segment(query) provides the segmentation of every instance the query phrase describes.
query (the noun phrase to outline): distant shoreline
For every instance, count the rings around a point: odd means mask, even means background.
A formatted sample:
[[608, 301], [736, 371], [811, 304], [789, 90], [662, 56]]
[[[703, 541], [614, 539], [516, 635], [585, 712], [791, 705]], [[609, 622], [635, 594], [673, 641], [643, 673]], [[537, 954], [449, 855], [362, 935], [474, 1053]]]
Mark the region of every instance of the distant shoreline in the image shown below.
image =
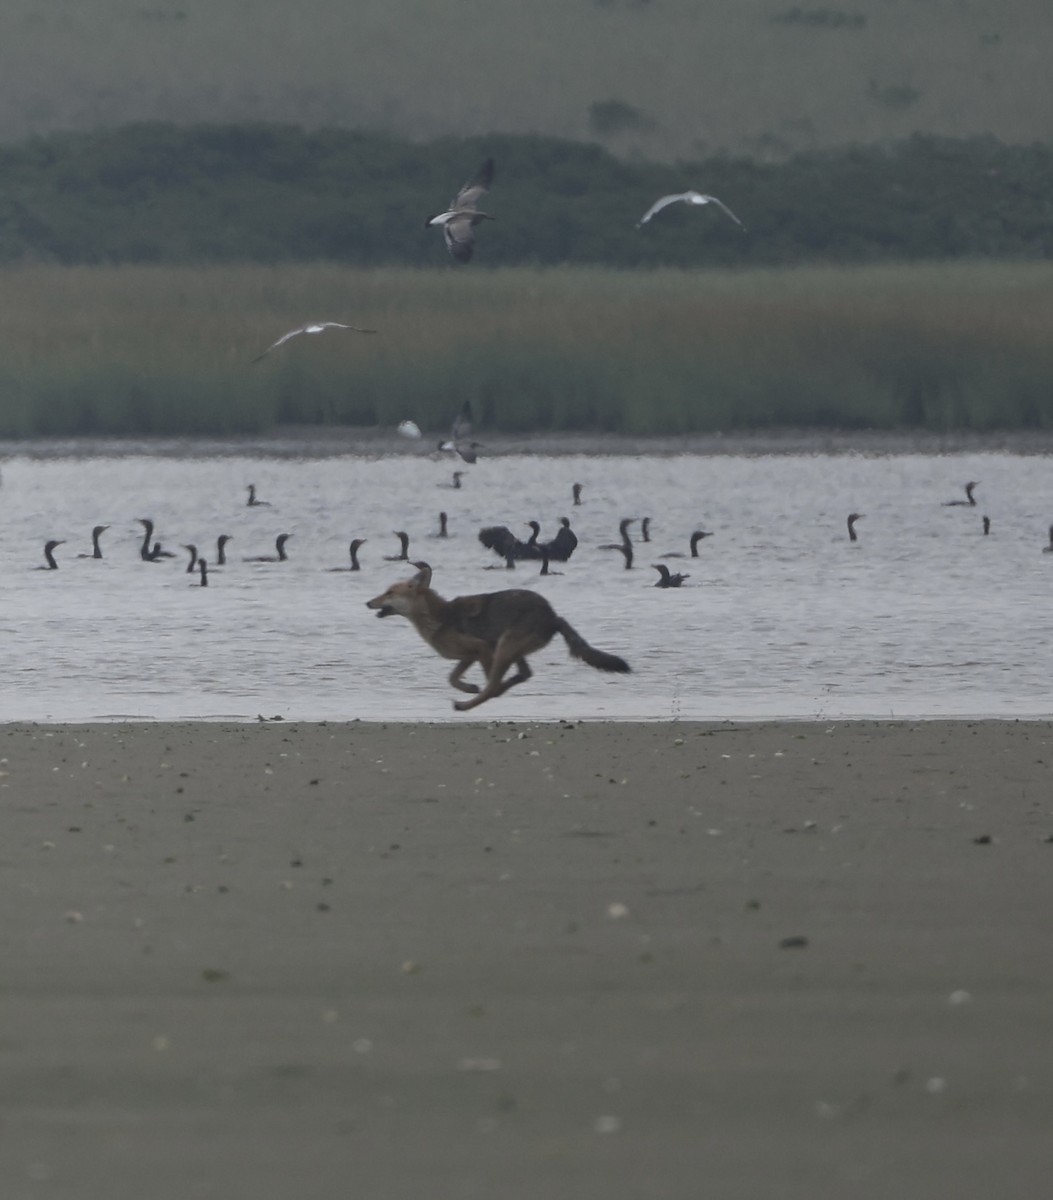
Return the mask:
[[[1000, 452], [1023, 455], [1053, 454], [1053, 430], [956, 431], [939, 433], [922, 430], [898, 431], [789, 428], [647, 437], [587, 431], [490, 434], [482, 429], [486, 458], [520, 455], [557, 456], [627, 456], [640, 455], [756, 456], [811, 454], [880, 456], [903, 455], [953, 455]], [[45, 460], [71, 458], [156, 456], [166, 458], [246, 457], [279, 459], [426, 455], [432, 439], [427, 433], [423, 442], [410, 443], [388, 428], [372, 427], [294, 425], [262, 433], [217, 438], [208, 435], [164, 438], [140, 437], [63, 437], [0, 440], [0, 457]]]

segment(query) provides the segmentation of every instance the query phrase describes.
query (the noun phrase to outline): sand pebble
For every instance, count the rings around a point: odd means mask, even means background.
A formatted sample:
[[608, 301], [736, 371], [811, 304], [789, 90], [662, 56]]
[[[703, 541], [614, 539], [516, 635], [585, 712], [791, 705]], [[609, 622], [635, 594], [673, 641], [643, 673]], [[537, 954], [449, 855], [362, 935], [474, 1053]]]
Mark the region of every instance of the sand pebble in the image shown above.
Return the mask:
[[373, 1048], [373, 1044], [372, 1040], [366, 1037], [361, 1037], [354, 1040], [352, 1044], [352, 1048], [356, 1054], [366, 1054], [371, 1052]]
[[69, 910], [64, 915], [66, 922], [75, 924], [83, 922], [84, 918], [81, 912], [74, 910]]
[[597, 1134], [613, 1134], [619, 1132], [622, 1127], [622, 1121], [618, 1116], [612, 1115], [603, 1115], [597, 1117], [594, 1122], [594, 1129]]
[[966, 990], [958, 989], [950, 993], [948, 997], [948, 1004], [952, 1006], [959, 1006], [967, 1004], [972, 1001], [972, 994]]
[[479, 1058], [467, 1057], [457, 1060], [456, 1069], [463, 1072], [493, 1072], [501, 1069], [503, 1064], [500, 1059], [483, 1057]]
[[609, 905], [607, 909], [607, 915], [612, 919], [622, 919], [629, 916], [629, 909], [624, 903], [618, 902], [614, 902]]
[[924, 1087], [926, 1092], [933, 1095], [943, 1093], [946, 1089], [946, 1080], [941, 1077], [932, 1077], [926, 1080]]

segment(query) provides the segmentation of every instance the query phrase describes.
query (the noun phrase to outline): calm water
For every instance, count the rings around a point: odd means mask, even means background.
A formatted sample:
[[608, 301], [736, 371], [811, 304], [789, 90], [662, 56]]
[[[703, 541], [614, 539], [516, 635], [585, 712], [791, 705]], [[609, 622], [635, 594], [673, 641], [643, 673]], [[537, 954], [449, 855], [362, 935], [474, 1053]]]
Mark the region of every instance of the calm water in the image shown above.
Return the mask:
[[[1053, 555], [1041, 552], [1053, 517], [1053, 458], [1000, 453], [954, 455], [506, 456], [466, 468], [462, 491], [448, 487], [454, 464], [413, 451], [388, 457], [156, 456], [7, 458], [0, 489], [0, 617], [5, 665], [0, 720], [168, 719], [283, 715], [284, 719], [803, 718], [1048, 715], [1053, 709]], [[453, 713], [446, 664], [399, 618], [379, 622], [363, 603], [409, 571], [382, 558], [397, 551], [396, 528], [411, 533], [410, 555], [432, 563], [436, 590], [448, 595], [516, 586], [535, 587], [596, 646], [621, 653], [635, 668], [632, 677], [608, 676], [569, 660], [561, 638], [533, 659], [533, 680], [467, 717]], [[506, 573], [475, 537], [482, 524], [507, 524], [525, 538], [524, 520], [537, 518], [551, 537], [562, 514], [571, 517], [581, 545], [561, 576], [539, 578], [536, 563]], [[682, 590], [656, 590], [651, 565], [665, 551], [684, 550], [694, 527], [712, 530]], [[232, 533], [227, 568], [213, 572], [208, 589], [192, 586], [179, 543], [194, 542], [211, 560], [219, 533]], [[618, 519], [651, 515], [652, 545], [638, 547], [637, 568], [625, 571], [620, 554], [596, 548], [616, 538]], [[138, 517], [150, 517], [175, 559], [156, 565], [140, 562]], [[291, 532], [287, 564], [247, 564], [241, 557], [271, 552], [280, 532]], [[942, 507], [970, 479], [980, 480], [977, 508]], [[37, 570], [45, 539], [64, 538], [58, 571]], [[103, 562], [83, 558], [95, 523], [108, 523]], [[366, 537], [360, 573], [343, 572], [352, 536]], [[864, 513], [856, 546], [846, 540], [845, 517], [853, 508]], [[249, 509], [244, 488], [252, 481], [271, 506]], [[440, 509], [449, 513], [449, 540], [434, 538]], [[570, 506], [572, 482], [584, 483], [583, 506]], [[993, 520], [990, 537], [980, 531], [984, 512]]]

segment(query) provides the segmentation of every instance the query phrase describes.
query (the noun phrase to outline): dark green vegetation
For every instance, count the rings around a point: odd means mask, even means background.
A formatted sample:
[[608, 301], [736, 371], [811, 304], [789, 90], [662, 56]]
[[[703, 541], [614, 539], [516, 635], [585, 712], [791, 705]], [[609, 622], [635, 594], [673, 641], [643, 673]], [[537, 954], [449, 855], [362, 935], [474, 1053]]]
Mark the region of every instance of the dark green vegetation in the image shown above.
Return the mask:
[[[608, 269], [366, 270], [330, 266], [246, 267], [10, 267], [0, 272], [0, 436], [228, 433], [266, 430], [284, 423], [337, 423], [388, 426], [410, 416], [430, 432], [443, 433], [467, 398], [485, 430], [592, 429], [642, 434], [789, 426], [955, 429], [1053, 427], [1053, 264], [961, 264], [785, 270], [625, 271]], [[279, 335], [309, 318], [342, 320], [379, 329], [375, 337], [339, 332], [295, 339], [254, 366], [250, 360]]]
[[0, 13], [0, 140], [64, 129], [95, 129], [143, 119], [188, 123], [274, 121], [310, 127], [367, 128], [417, 140], [500, 131], [575, 139], [597, 137], [621, 156], [670, 162], [724, 153], [772, 160], [803, 150], [900, 140], [919, 131], [953, 138], [991, 134], [1009, 143], [1048, 138], [1053, 85], [1046, 49], [1053, 40], [1053, 10], [1047, 0], [561, 0], [459, 0], [438, 10], [433, 0], [252, 0], [4, 0]]
[[[448, 266], [440, 233], [424, 228], [425, 217], [442, 209], [488, 154], [497, 160], [497, 179], [484, 207], [497, 219], [482, 226], [472, 272], [494, 266], [568, 264], [623, 266], [736, 266], [986, 257], [1047, 258], [1053, 246], [1053, 147], [1007, 147], [989, 138], [963, 141], [915, 137], [888, 150], [860, 149], [804, 155], [776, 165], [723, 158], [675, 166], [624, 163], [596, 145], [505, 135], [418, 145], [382, 135], [329, 130], [312, 133], [288, 126], [176, 126], [134, 125], [105, 133], [53, 135], [0, 149], [0, 262], [138, 263], [334, 261], [363, 266]], [[713, 193], [729, 204], [749, 228], [745, 234], [714, 207], [673, 206], [638, 231], [633, 225], [656, 197], [690, 188]]]

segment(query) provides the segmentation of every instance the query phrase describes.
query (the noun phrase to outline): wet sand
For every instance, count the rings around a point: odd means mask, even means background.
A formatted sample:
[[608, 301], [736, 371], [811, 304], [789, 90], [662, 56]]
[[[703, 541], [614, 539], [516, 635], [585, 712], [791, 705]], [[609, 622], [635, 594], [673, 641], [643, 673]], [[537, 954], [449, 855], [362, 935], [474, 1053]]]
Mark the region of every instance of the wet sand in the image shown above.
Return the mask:
[[3, 1023], [0, 1027], [0, 1194], [20, 1200], [439, 1198], [621, 1200], [631, 1198], [1029, 1198], [1047, 1193], [1053, 1160], [1053, 786], [1053, 727], [1048, 723], [286, 725], [0, 726]]

